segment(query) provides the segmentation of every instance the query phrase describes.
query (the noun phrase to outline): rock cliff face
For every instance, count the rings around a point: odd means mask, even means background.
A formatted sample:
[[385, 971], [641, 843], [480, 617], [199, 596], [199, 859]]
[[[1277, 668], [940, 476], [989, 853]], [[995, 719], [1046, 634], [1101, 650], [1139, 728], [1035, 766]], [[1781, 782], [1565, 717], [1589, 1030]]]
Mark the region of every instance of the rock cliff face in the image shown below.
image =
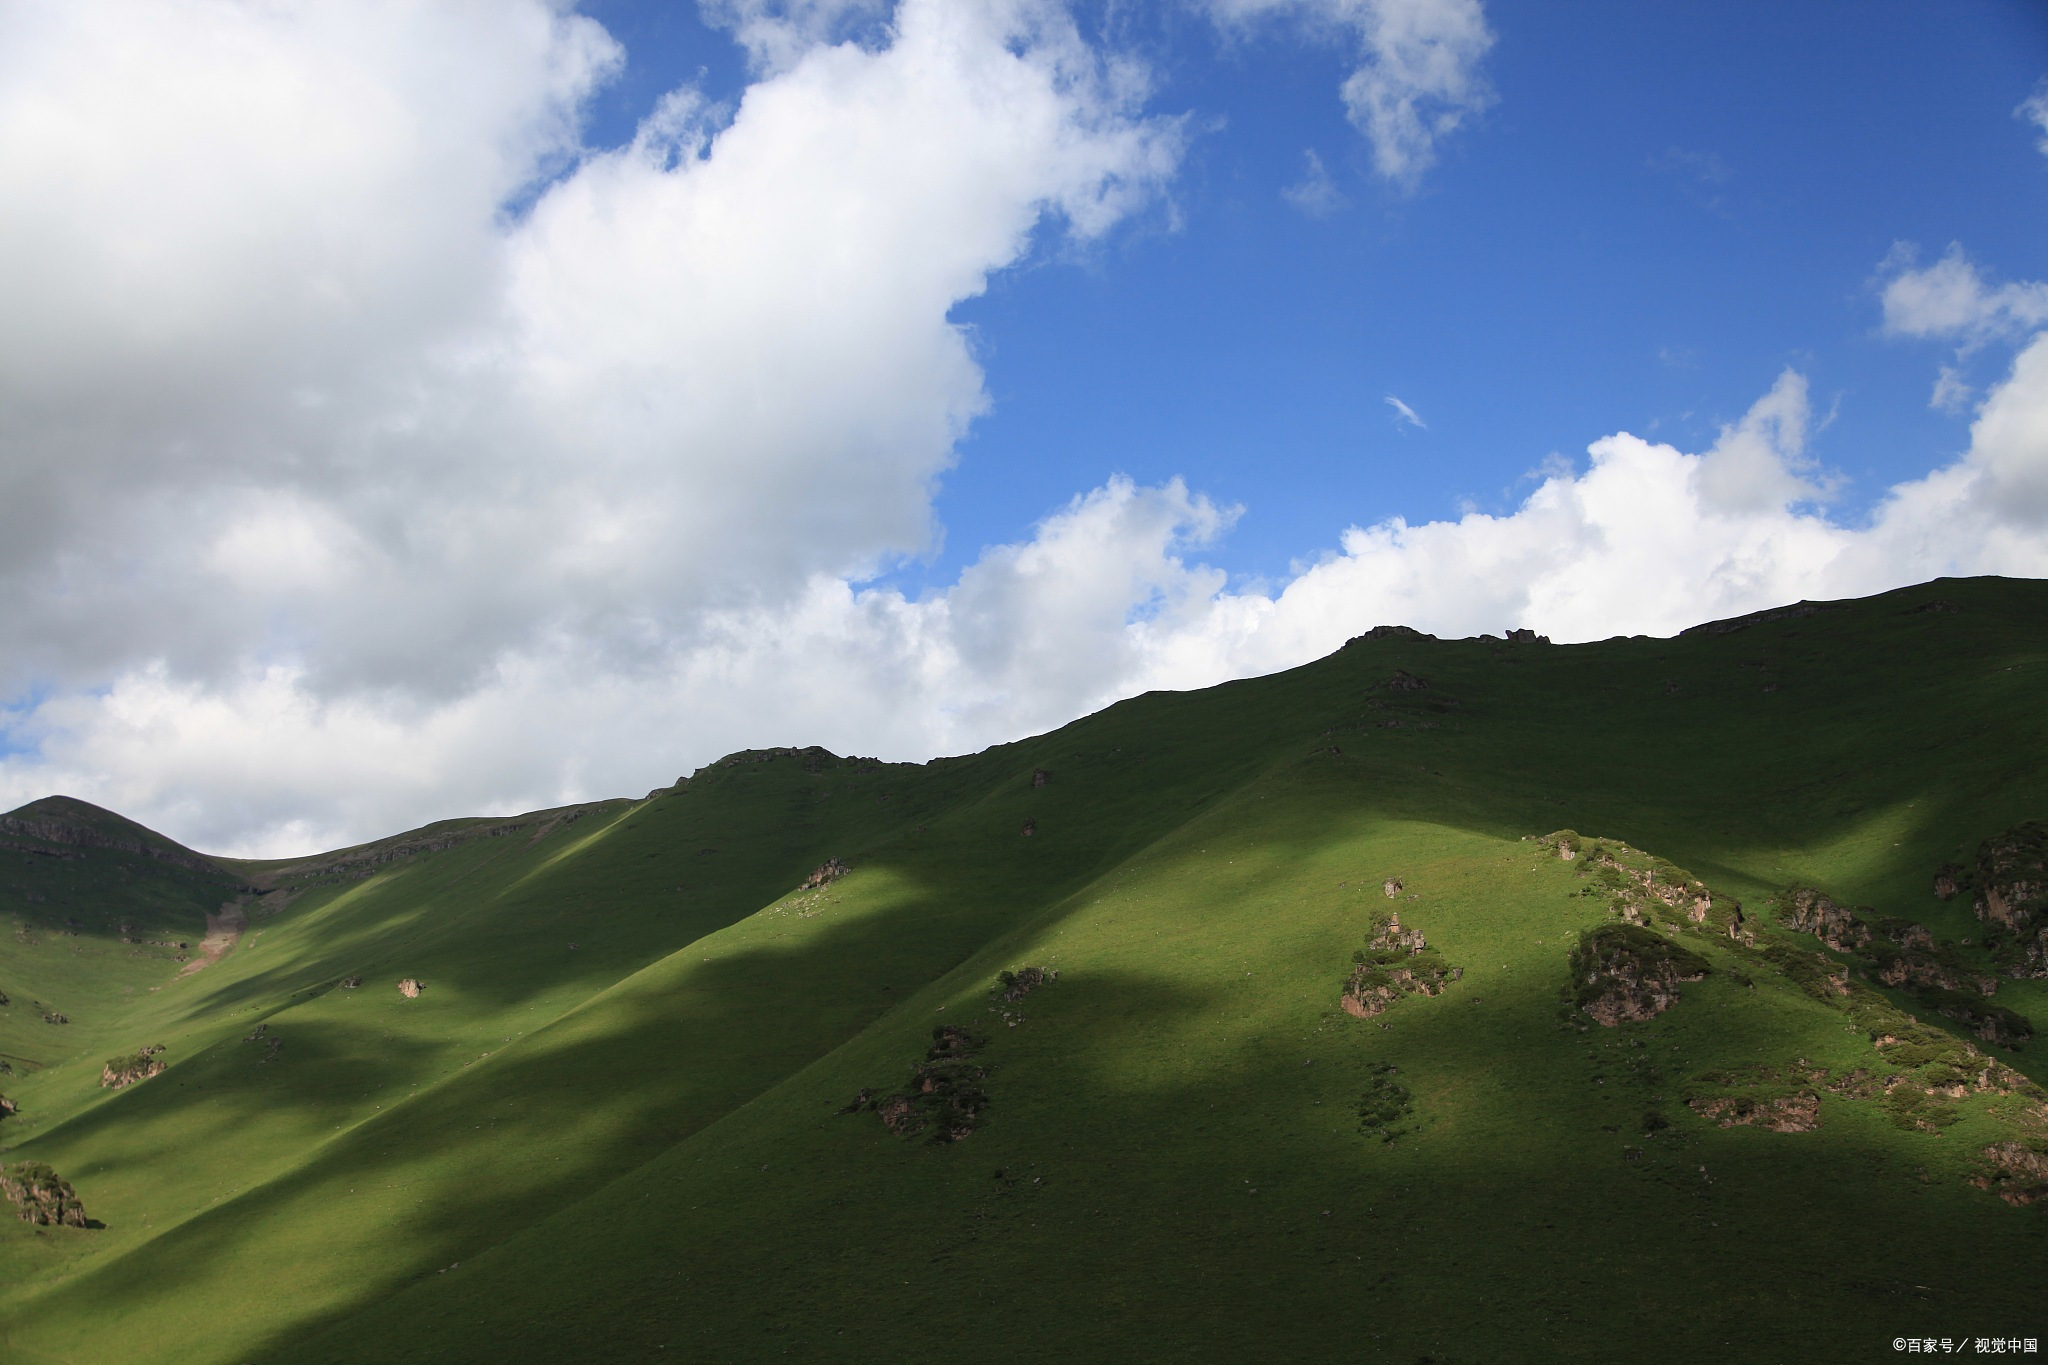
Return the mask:
[[0, 1168], [0, 1192], [15, 1206], [19, 1220], [35, 1225], [85, 1228], [89, 1225], [87, 1215], [73, 1188], [49, 1167], [38, 1163], [25, 1163], [18, 1166]]
[[1583, 936], [1570, 958], [1577, 1007], [1605, 1027], [1651, 1019], [1680, 1000], [1679, 984], [1703, 979], [1710, 972], [1707, 962], [1696, 954], [1651, 929], [1626, 923], [1605, 925]]

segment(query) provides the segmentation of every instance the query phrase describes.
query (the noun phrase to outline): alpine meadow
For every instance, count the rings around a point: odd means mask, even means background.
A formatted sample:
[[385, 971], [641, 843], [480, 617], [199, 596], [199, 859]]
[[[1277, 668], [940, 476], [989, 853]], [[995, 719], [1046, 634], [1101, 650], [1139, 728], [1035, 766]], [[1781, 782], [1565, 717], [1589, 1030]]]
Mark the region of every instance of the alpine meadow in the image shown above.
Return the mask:
[[1944, 1329], [2039, 1335], [2048, 1179], [2048, 1078], [2032, 1023], [2048, 1014], [2048, 584], [1982, 577], [1767, 611], [1657, 638], [1557, 646], [1529, 632], [1451, 640], [1386, 626], [1303, 668], [1197, 691], [1146, 693], [1042, 736], [920, 766], [786, 748], [736, 753], [643, 798], [432, 825], [375, 843], [282, 862], [207, 858], [87, 803], [52, 796], [0, 817], [1, 1155], [21, 1219], [0, 1220], [0, 1342], [9, 1361], [958, 1360], [1859, 1360]]
[[1917, 1354], [2041, 1357], [2048, 1308], [2048, 2], [2024, 0], [0, 0], [0, 1365], [1863, 1365]]

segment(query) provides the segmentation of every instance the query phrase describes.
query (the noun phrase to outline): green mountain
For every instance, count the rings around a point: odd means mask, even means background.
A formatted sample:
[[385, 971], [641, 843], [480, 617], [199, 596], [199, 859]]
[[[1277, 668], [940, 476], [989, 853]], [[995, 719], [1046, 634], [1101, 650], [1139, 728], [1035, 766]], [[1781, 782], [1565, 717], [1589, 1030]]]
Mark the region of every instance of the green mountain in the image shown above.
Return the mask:
[[2048, 1073], [2034, 1025], [2047, 1019], [2048, 583], [1977, 578], [1715, 622], [1669, 640], [1444, 640], [1382, 627], [1311, 666], [1191, 693], [1148, 693], [1036, 739], [915, 766], [791, 749], [735, 754], [645, 798], [439, 825], [338, 853], [276, 863], [204, 858], [105, 811], [55, 796], [0, 818], [0, 1215], [0, 1266], [0, 1358], [10, 1361], [931, 1360], [1871, 1360], [1912, 1339], [2048, 1337]]

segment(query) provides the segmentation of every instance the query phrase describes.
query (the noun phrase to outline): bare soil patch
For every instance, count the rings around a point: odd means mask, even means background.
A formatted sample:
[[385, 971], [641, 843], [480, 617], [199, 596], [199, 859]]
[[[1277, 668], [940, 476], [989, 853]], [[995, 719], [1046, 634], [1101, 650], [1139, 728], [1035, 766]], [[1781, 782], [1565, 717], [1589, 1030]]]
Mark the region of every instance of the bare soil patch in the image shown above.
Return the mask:
[[222, 958], [236, 945], [248, 926], [248, 911], [251, 898], [245, 895], [225, 904], [218, 913], [207, 914], [207, 931], [199, 946], [198, 954], [181, 969], [179, 977], [190, 976]]

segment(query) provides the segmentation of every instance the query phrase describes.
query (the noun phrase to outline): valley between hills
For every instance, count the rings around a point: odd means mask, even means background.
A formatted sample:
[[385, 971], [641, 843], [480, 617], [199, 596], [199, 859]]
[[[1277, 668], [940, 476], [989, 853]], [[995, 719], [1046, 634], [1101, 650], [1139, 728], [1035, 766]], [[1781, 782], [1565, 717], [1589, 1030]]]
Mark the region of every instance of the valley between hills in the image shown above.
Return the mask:
[[7, 1362], [690, 1361], [1869, 1361], [1928, 1337], [2018, 1353], [2048, 1329], [2048, 769], [2048, 583], [1978, 577], [1705, 624], [1675, 638], [1443, 640], [1382, 626], [1309, 666], [1193, 692], [1144, 694], [1039, 737], [917, 765], [790, 748], [735, 753], [643, 798], [437, 824], [351, 849], [271, 862], [209, 857], [88, 803], [53, 795], [0, 817], [0, 1349]]

